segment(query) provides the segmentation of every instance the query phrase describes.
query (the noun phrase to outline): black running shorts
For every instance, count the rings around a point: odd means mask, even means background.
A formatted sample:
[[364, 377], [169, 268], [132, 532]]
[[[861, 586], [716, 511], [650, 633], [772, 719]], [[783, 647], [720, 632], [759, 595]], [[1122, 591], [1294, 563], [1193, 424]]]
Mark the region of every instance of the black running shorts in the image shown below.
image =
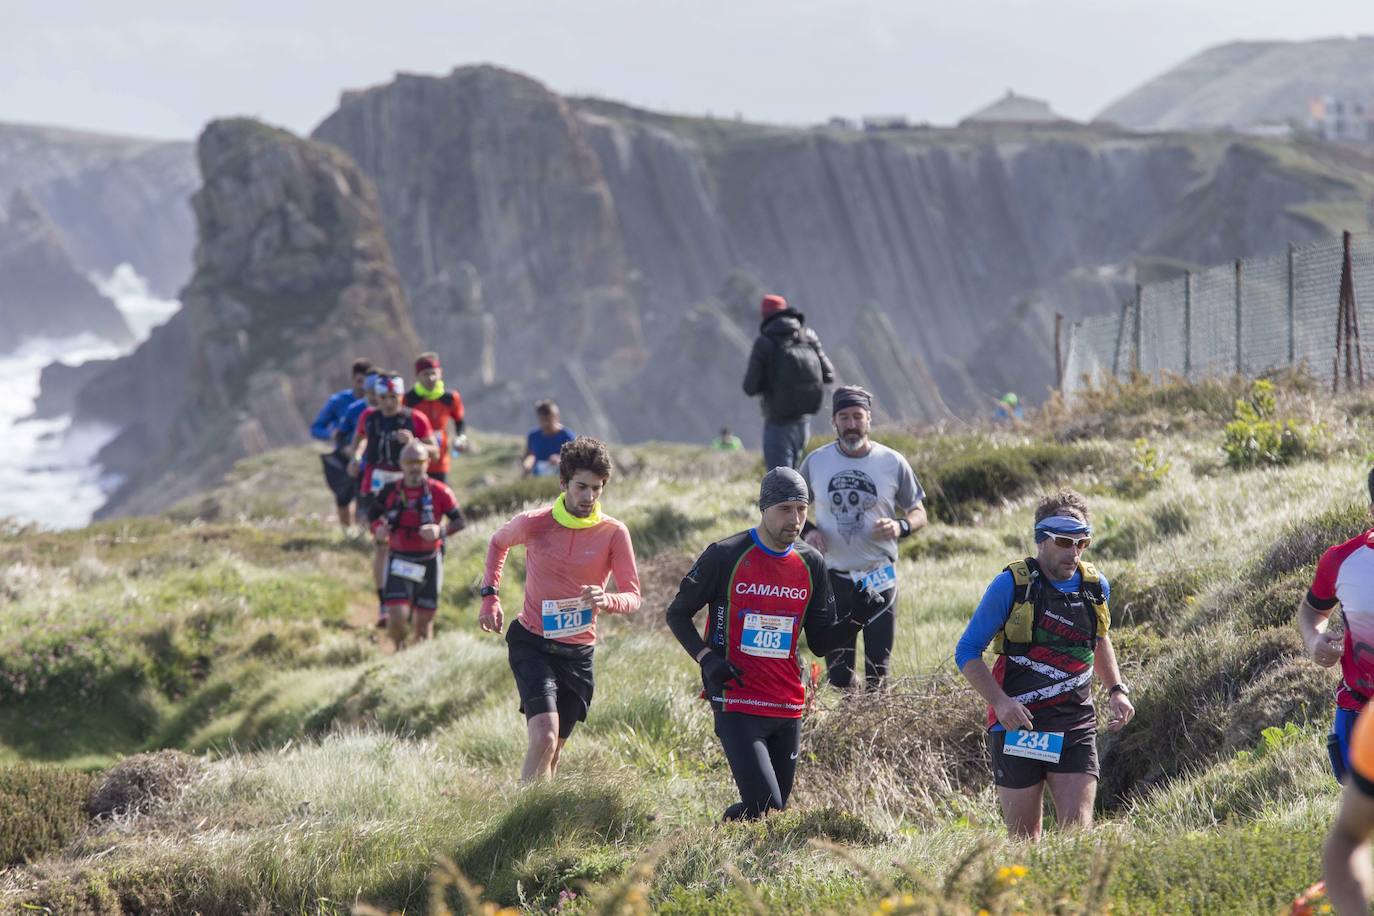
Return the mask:
[[989, 731], [986, 738], [992, 764], [995, 785], [1015, 789], [1032, 787], [1044, 781], [1047, 773], [1082, 773], [1096, 777], [1100, 776], [1095, 727], [1066, 732], [1060, 760], [1054, 763], [1005, 754], [1003, 749], [1006, 733], [1002, 731]]
[[321, 455], [325, 479], [336, 500], [336, 505], [340, 507], [347, 506], [355, 498], [355, 480], [347, 472], [347, 461], [338, 452]]
[[[382, 599], [383, 604], [407, 603], [414, 608], [429, 610], [437, 609], [438, 599], [442, 586], [442, 556], [436, 552], [432, 555], [403, 553], [392, 551], [387, 559], [386, 576]], [[395, 560], [400, 560], [404, 564], [413, 564], [423, 567], [423, 582], [397, 574], [397, 568], [405, 568], [393, 565]]]
[[507, 631], [510, 665], [514, 674], [520, 701], [520, 711], [528, 718], [555, 711], [559, 717], [559, 737], [565, 739], [570, 736], [578, 722], [585, 720], [594, 690], [593, 646], [567, 644], [530, 633], [517, 621], [512, 621]]

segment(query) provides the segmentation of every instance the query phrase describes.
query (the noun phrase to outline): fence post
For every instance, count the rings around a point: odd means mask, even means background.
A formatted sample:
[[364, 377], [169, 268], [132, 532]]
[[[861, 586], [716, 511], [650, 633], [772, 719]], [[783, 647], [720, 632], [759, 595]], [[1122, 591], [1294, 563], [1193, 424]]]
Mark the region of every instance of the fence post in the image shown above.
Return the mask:
[[1055, 348], [1055, 355], [1056, 389], [1062, 393], [1063, 386], [1064, 364], [1061, 342], [1061, 336], [1063, 317], [1062, 313], [1055, 312], [1054, 344]]
[[1192, 374], [1192, 307], [1194, 276], [1192, 271], [1188, 271], [1185, 276], [1183, 328], [1184, 347], [1183, 364], [1183, 375], [1185, 379], [1191, 380]]
[[1114, 378], [1119, 377], [1120, 371], [1120, 358], [1122, 346], [1124, 338], [1126, 317], [1129, 304], [1129, 300], [1123, 300], [1118, 325], [1118, 331], [1115, 349], [1113, 355], [1112, 374]]
[[1133, 331], [1133, 359], [1132, 374], [1139, 373], [1141, 369], [1142, 329], [1142, 285], [1137, 283], [1135, 289], [1135, 301]]
[[1295, 313], [1295, 256], [1296, 248], [1295, 244], [1290, 242], [1288, 246], [1287, 269], [1287, 296], [1286, 301], [1288, 340], [1288, 363], [1290, 367], [1296, 365], [1296, 347], [1295, 332], [1296, 328]]
[[1238, 376], [1244, 376], [1243, 353], [1243, 263], [1242, 259], [1236, 259], [1235, 264], [1234, 296], [1235, 300], [1235, 371]]

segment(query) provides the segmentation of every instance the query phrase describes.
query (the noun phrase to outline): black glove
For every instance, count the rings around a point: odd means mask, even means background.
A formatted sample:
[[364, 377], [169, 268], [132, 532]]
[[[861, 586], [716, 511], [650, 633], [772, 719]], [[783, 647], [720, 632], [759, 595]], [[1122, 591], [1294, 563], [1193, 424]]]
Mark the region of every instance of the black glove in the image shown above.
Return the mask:
[[733, 680], [737, 686], [743, 686], [743, 675], [739, 669], [718, 653], [713, 650], [704, 655], [700, 663], [703, 683], [708, 697], [720, 697], [728, 683]]
[[854, 606], [848, 619], [850, 623], [860, 629], [864, 627], [885, 608], [886, 603], [882, 592], [872, 587], [867, 587], [857, 591]]

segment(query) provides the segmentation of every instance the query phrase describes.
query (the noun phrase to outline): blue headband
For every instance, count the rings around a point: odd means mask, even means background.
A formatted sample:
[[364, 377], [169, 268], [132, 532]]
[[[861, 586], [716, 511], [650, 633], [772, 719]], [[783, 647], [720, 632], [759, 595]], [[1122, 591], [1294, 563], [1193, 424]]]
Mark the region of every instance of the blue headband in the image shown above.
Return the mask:
[[1092, 530], [1090, 525], [1076, 518], [1065, 516], [1052, 516], [1041, 520], [1035, 526], [1035, 542], [1039, 543], [1054, 535], [1066, 535], [1091, 536]]

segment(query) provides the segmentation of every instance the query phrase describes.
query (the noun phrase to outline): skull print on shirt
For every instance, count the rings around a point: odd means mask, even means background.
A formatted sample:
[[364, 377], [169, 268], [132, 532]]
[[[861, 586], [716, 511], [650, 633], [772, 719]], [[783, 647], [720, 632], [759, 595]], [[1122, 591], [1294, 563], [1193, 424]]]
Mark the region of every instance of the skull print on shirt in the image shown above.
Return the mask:
[[877, 489], [872, 479], [863, 471], [852, 469], [832, 475], [828, 484], [830, 507], [839, 531], [847, 542], [865, 533], [867, 513], [875, 507], [878, 501]]

